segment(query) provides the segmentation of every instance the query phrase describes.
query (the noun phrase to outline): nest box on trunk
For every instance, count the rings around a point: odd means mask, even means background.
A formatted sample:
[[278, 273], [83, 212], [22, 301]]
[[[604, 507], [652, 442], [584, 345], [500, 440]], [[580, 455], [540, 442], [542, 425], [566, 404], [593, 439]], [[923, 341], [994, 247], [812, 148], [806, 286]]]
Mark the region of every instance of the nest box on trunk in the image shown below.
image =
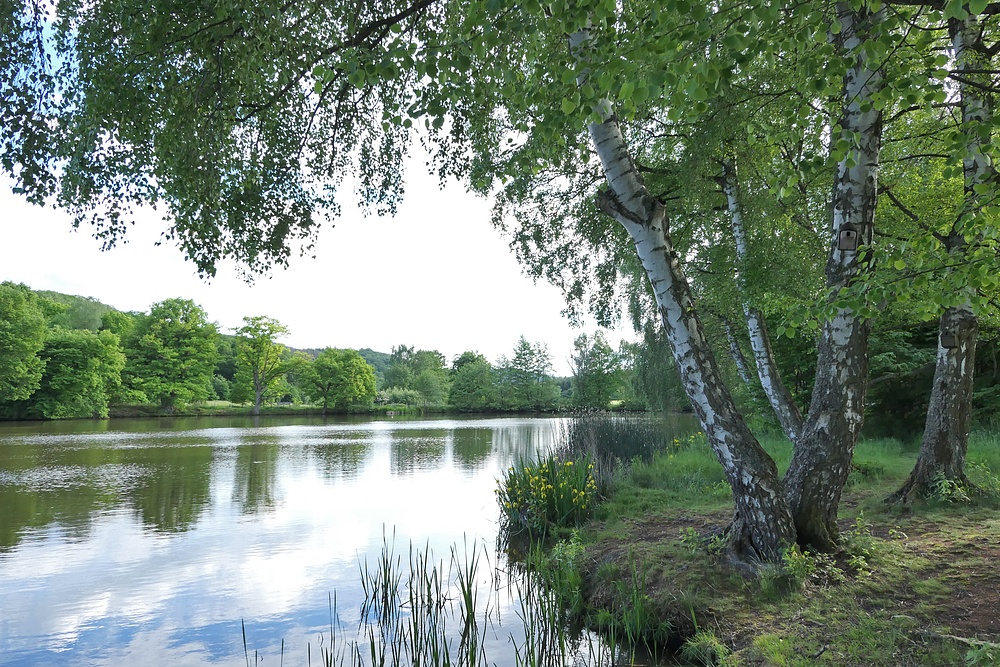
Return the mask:
[[857, 227], [850, 223], [846, 223], [840, 226], [838, 237], [838, 249], [842, 251], [857, 251], [859, 240], [859, 231]]

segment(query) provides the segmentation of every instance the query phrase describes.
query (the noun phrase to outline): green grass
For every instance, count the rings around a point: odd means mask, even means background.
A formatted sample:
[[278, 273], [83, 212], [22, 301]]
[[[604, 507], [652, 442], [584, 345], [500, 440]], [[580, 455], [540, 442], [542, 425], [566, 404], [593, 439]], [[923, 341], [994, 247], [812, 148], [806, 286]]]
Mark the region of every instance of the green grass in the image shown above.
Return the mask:
[[[960, 503], [933, 500], [906, 508], [887, 506], [882, 500], [905, 480], [916, 459], [916, 447], [887, 438], [859, 442], [841, 508], [842, 552], [829, 556], [789, 551], [783, 565], [765, 569], [759, 577], [748, 579], [730, 569], [719, 557], [725, 544], [721, 534], [731, 517], [732, 497], [710, 448], [700, 441], [681, 448], [669, 448], [619, 471], [611, 497], [596, 508], [595, 518], [581, 529], [587, 613], [597, 625], [627, 605], [621, 583], [641, 576], [646, 597], [642, 607], [649, 612], [647, 636], [664, 627], [672, 628], [674, 642], [687, 637], [679, 652], [694, 664], [747, 665], [874, 665], [879, 666], [988, 664], [1000, 637], [963, 638], [964, 629], [952, 627], [964, 596], [988, 595], [1000, 589], [994, 561], [1000, 554], [1000, 517], [996, 512], [1000, 495], [1000, 436], [979, 433], [970, 439], [969, 474], [981, 492]], [[781, 437], [764, 437], [761, 442], [784, 472], [791, 458], [791, 445]], [[994, 613], [995, 601], [987, 596], [983, 602], [986, 615]]]

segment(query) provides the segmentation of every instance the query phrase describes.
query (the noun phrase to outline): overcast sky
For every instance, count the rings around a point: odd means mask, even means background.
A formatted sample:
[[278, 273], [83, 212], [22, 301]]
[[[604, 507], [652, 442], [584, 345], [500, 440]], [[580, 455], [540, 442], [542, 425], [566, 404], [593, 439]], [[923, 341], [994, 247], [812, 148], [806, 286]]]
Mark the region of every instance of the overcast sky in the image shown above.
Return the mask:
[[[489, 223], [489, 203], [454, 185], [441, 192], [435, 180], [416, 168], [407, 172], [407, 196], [396, 218], [366, 218], [345, 203], [341, 218], [320, 232], [315, 259], [293, 256], [290, 267], [246, 285], [231, 264], [222, 265], [210, 283], [198, 278], [194, 267], [175, 245], [155, 246], [164, 225], [155, 211], [129, 231], [125, 244], [104, 253], [86, 228], [74, 232], [67, 214], [30, 205], [11, 193], [8, 181], [0, 183], [0, 279], [24, 283], [30, 287], [92, 297], [121, 310], [147, 311], [152, 303], [175, 297], [194, 299], [225, 332], [241, 324], [243, 316], [268, 315], [290, 327], [291, 335], [282, 342], [294, 347], [366, 347], [387, 352], [398, 343], [441, 351], [449, 360], [467, 349], [477, 350], [493, 361], [501, 354], [509, 355], [520, 335], [548, 344], [557, 374], [568, 374], [573, 339], [582, 332], [593, 333], [596, 325], [574, 330], [560, 313], [564, 305], [558, 289], [526, 278], [502, 235]], [[608, 336], [616, 346], [619, 335]]]

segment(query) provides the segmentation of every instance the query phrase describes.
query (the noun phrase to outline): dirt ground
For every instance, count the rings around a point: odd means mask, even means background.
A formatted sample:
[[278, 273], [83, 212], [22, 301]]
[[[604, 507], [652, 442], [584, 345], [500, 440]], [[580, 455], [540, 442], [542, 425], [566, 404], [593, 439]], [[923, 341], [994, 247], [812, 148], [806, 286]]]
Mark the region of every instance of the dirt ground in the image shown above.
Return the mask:
[[[661, 565], [649, 568], [646, 580], [647, 594], [681, 634], [709, 626], [723, 631], [716, 634], [733, 651], [739, 652], [764, 633], [793, 637], [802, 642], [801, 661], [750, 661], [738, 664], [812, 664], [809, 655], [819, 664], [868, 664], [853, 656], [864, 651], [853, 646], [837, 653], [838, 642], [855, 630], [852, 618], [838, 618], [822, 606], [835, 604], [838, 597], [854, 599], [856, 616], [867, 616], [866, 632], [875, 635], [887, 634], [878, 628], [900, 629], [896, 645], [886, 644], [870, 650], [899, 653], [898, 662], [888, 658], [870, 663], [891, 665], [952, 664], [935, 662], [935, 645], [950, 644], [953, 656], [986, 643], [1000, 650], [1000, 512], [983, 510], [948, 512], [948, 507], [925, 513], [886, 514], [865, 520], [874, 544], [893, 544], [881, 565], [874, 562], [865, 582], [847, 564], [850, 553], [834, 558], [847, 580], [822, 586], [822, 595], [806, 589], [791, 602], [758, 605], [750, 594], [742, 602], [732, 586], [719, 582], [725, 577], [723, 565], [708, 566], [712, 553], [691, 554], [690, 544], [695, 533], [707, 544], [726, 527], [729, 517], [723, 513], [674, 512], [627, 521], [611, 536], [588, 547], [588, 580], [599, 582], [590, 590], [591, 604], [606, 605], [613, 595], [600, 587], [601, 565], [627, 564], [651, 558]], [[853, 520], [844, 520], [842, 533], [858, 528]], [[686, 586], [700, 590], [698, 597], [685, 592]], [[844, 503], [850, 514], [855, 503]]]

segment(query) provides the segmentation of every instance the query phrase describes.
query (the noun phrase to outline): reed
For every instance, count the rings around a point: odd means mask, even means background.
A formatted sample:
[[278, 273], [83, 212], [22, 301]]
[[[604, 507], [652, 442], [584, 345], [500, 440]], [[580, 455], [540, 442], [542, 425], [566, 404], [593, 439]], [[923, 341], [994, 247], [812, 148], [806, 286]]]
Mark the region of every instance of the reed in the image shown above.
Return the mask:
[[[494, 667], [498, 665], [534, 667], [602, 666], [615, 664], [607, 645], [594, 634], [573, 630], [570, 612], [564, 604], [565, 592], [556, 588], [578, 584], [555, 575], [552, 566], [545, 573], [529, 563], [503, 569], [493, 566], [485, 544], [465, 542], [451, 547], [449, 559], [438, 560], [426, 544], [422, 549], [410, 544], [408, 563], [397, 554], [393, 539], [386, 537], [379, 558], [359, 564], [365, 597], [359, 628], [345, 628], [338, 613], [336, 595], [329, 596], [329, 636], [321, 636], [317, 654], [321, 667], [377, 667], [404, 665], [419, 667]], [[504, 631], [508, 636], [508, 656], [487, 655], [487, 638], [499, 638]], [[518, 622], [511, 627], [500, 622], [500, 608], [513, 603]], [[307, 644], [307, 664], [312, 667], [313, 647]], [[251, 660], [244, 627], [244, 644], [248, 667]], [[572, 547], [563, 546], [563, 559]], [[259, 657], [253, 652], [252, 664], [257, 664]], [[533, 562], [541, 563], [541, 551]]]

